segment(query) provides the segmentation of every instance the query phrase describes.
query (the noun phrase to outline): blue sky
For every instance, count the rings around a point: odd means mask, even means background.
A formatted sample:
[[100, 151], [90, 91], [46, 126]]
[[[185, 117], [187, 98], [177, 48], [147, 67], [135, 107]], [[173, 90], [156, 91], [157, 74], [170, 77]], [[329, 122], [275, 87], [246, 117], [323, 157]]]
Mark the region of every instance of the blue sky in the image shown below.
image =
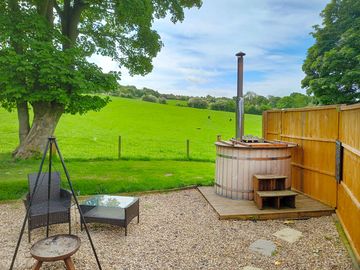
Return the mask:
[[[312, 30], [312, 26], [321, 23], [320, 13], [327, 4], [328, 0], [221, 0], [204, 0], [202, 8], [186, 10], [184, 23], [172, 24], [168, 18], [155, 21], [154, 26], [162, 38], [164, 46], [153, 62], [154, 68], [152, 72], [144, 77], [138, 76], [131, 77], [125, 69], [121, 69], [122, 73], [121, 85], [134, 85], [140, 88], [147, 87], [166, 93], [204, 96], [208, 94], [216, 96], [225, 96], [230, 97], [236, 95], [236, 53], [243, 50], [246, 54], [245, 59], [244, 91], [253, 91], [262, 95], [270, 95], [283, 96], [295, 91], [300, 92], [305, 92], [301, 87], [301, 81], [304, 76], [301, 67], [306, 55], [307, 49], [315, 42], [309, 34]], [[106, 71], [118, 68], [107, 58], [97, 56], [92, 59]]]

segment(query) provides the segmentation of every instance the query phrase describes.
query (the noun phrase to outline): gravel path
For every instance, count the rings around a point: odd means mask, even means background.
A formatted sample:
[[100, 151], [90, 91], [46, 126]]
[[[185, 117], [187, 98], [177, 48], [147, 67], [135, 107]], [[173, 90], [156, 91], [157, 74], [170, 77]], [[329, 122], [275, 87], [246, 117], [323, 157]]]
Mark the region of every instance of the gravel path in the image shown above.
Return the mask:
[[[140, 224], [136, 224], [136, 217], [128, 228], [128, 236], [124, 237], [124, 228], [105, 225], [90, 225], [90, 231], [104, 270], [111, 269], [243, 269], [246, 265], [266, 269], [353, 269], [350, 259], [338, 236], [332, 217], [315, 218], [307, 220], [298, 220], [291, 224], [284, 224], [284, 221], [220, 221], [211, 207], [197, 190], [186, 190], [175, 192], [145, 195], [140, 197]], [[24, 214], [23, 205], [19, 202], [0, 205], [0, 269], [8, 269], [15, 246]], [[73, 227], [73, 232], [82, 238], [82, 245], [80, 249], [73, 257], [75, 265], [78, 270], [86, 269], [93, 270], [97, 269], [85, 232], [80, 232], [78, 224]], [[259, 239], [273, 240], [277, 247], [276, 253], [269, 257], [260, 255], [249, 250], [250, 244]], [[30, 244], [27, 243], [27, 232], [25, 232], [16, 263], [16, 269], [30, 269], [34, 261], [29, 254]], [[291, 244], [272, 236], [276, 231], [289, 227], [303, 232], [301, 239]], [[67, 224], [51, 226], [51, 234], [67, 233]], [[42, 269], [65, 269], [62, 262], [54, 264], [44, 263]], [[32, 233], [33, 241], [44, 237], [46, 230], [38, 229]], [[80, 218], [77, 212], [73, 217], [75, 222]]]

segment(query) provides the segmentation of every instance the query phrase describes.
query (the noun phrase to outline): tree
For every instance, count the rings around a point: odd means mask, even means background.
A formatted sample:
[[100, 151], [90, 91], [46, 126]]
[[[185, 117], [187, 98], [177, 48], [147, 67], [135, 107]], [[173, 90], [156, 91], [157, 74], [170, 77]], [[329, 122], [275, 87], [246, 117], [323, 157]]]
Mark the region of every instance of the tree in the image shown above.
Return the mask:
[[316, 25], [312, 34], [316, 41], [314, 45], [309, 48], [306, 60], [303, 65], [303, 69], [306, 75], [302, 82], [302, 86], [307, 89], [308, 94], [314, 94], [316, 101], [321, 104], [352, 103], [359, 101], [360, 95], [360, 91], [359, 87], [360, 83], [360, 1], [356, 0], [332, 0], [321, 13], [323, 20], [322, 26]]
[[275, 108], [277, 103], [281, 98], [276, 96], [269, 95], [268, 97], [267, 95], [267, 98], [269, 102], [269, 104], [271, 108]]
[[[19, 127], [19, 145], [13, 154], [18, 158], [27, 158], [42, 151], [46, 143], [46, 138], [52, 135], [60, 118], [63, 113], [84, 113], [90, 110], [99, 110], [109, 102], [109, 98], [98, 96], [93, 93], [114, 91], [117, 87], [118, 73], [114, 72], [106, 74], [96, 65], [86, 59], [93, 54], [109, 56], [121, 66], [127, 68], [131, 75], [137, 74], [144, 75], [152, 71], [152, 60], [161, 49], [162, 43], [159, 34], [151, 27], [155, 19], [163, 18], [169, 15], [172, 23], [184, 20], [184, 8], [201, 7], [201, 0], [98, 0], [0, 0], [0, 105], [10, 111], [16, 109], [18, 113]], [[30, 126], [29, 108], [35, 113]]]
[[146, 88], [144, 87], [142, 90], [145, 96], [146, 95], [150, 95], [154, 96], [158, 98], [160, 97], [160, 93], [157, 91], [152, 89]]
[[290, 96], [285, 96], [279, 99], [275, 106], [278, 108], [298, 108], [305, 107], [310, 105], [312, 100], [311, 97], [300, 93], [294, 92], [289, 95]]

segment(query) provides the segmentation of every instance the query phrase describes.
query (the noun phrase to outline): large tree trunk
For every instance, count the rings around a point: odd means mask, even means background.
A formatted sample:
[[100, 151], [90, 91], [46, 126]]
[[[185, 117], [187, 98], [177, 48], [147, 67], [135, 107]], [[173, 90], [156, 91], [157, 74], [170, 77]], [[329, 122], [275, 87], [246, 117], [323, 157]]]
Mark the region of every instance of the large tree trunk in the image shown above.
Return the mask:
[[18, 102], [17, 104], [17, 108], [19, 127], [19, 140], [20, 144], [24, 141], [30, 130], [29, 118], [28, 103], [26, 102]]
[[30, 130], [29, 118], [28, 103], [26, 102], [18, 102], [17, 105], [17, 109], [19, 128], [19, 146], [12, 152], [13, 156], [15, 156], [20, 146], [25, 140]]
[[[30, 130], [25, 128], [25, 126], [21, 129], [22, 126], [20, 122], [26, 122], [23, 112], [23, 109], [18, 107], [19, 123], [19, 131], [20, 143], [16, 150], [12, 153], [14, 157], [24, 159], [40, 155], [43, 151], [47, 142], [47, 138], [53, 134], [60, 118], [64, 111], [64, 106], [54, 102], [38, 102], [32, 104], [34, 115], [34, 119]], [[63, 50], [67, 50], [73, 46], [78, 36], [78, 25], [80, 21], [82, 11], [89, 5], [86, 1], [78, 0], [64, 0], [63, 5], [63, 10], [61, 9], [56, 0], [42, 0], [37, 2], [37, 10], [38, 14], [46, 19], [51, 26], [54, 22], [54, 7], [57, 11], [62, 25], [62, 34], [68, 38], [64, 41]], [[14, 5], [14, 9], [18, 7], [18, 0], [7, 0]], [[67, 91], [71, 92], [71, 86]]]
[[52, 136], [54, 132], [60, 118], [64, 111], [64, 106], [53, 102], [52, 103], [44, 102], [37, 102], [32, 105], [34, 113], [34, 117], [33, 122], [31, 128], [26, 137], [15, 152], [13, 157], [24, 159], [36, 156], [40, 156], [44, 150], [47, 142], [48, 137]]

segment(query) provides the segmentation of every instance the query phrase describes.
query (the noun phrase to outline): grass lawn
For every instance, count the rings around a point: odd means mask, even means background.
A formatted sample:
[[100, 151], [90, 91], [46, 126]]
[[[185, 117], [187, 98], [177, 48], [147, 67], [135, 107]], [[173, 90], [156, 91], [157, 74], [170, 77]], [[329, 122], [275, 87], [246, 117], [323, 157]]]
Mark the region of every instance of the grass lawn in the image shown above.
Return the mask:
[[167, 100], [167, 104], [175, 106], [180, 106], [178, 105], [184, 106], [186, 107], [188, 102], [184, 100]]
[[[235, 122], [234, 113], [207, 110], [176, 106], [176, 101], [171, 101], [166, 105], [121, 98], [112, 98], [112, 102], [99, 112], [90, 112], [85, 115], [64, 115], [61, 119], [55, 134], [69, 171], [75, 188], [82, 195], [104, 193], [116, 193], [177, 188], [192, 185], [211, 185], [214, 179], [215, 141], [219, 133], [226, 139], [233, 137]], [[16, 112], [9, 113], [0, 108], [0, 200], [18, 199], [27, 192], [27, 173], [37, 172], [40, 160], [12, 161], [11, 152], [16, 146], [18, 142], [17, 128], [18, 128]], [[261, 135], [261, 116], [253, 115], [245, 115], [245, 134]], [[122, 135], [122, 160], [117, 160], [118, 135]], [[186, 161], [186, 139], [190, 140], [190, 161]], [[55, 162], [55, 169], [60, 171], [64, 175], [59, 162]]]
[[[112, 97], [112, 102], [99, 112], [90, 112], [84, 115], [63, 115], [56, 130], [56, 135], [63, 155], [68, 158], [80, 158], [84, 159], [101, 157], [106, 158], [117, 158], [118, 136], [122, 135], [122, 156], [126, 158], [147, 159], [186, 159], [186, 140], [190, 139], [190, 155], [192, 159], [214, 160], [215, 156], [214, 142], [218, 133], [227, 139], [234, 136], [235, 117], [234, 113], [175, 106], [168, 104], [158, 104], [129, 99]], [[16, 146], [18, 142], [17, 127], [17, 112], [9, 113], [0, 108], [0, 153], [10, 153]], [[245, 134], [261, 135], [261, 115], [245, 115]]]
[[[214, 176], [214, 163], [210, 162], [199, 162], [183, 161], [161, 160], [146, 161], [132, 160], [92, 160], [84, 161], [68, 160], [66, 163], [75, 191], [80, 191], [80, 195], [95, 194], [105, 194], [153, 190], [162, 190], [183, 187], [193, 185], [212, 185]], [[0, 154], [1, 161], [0, 162], [0, 200], [5, 200], [18, 199], [28, 191], [27, 174], [33, 172], [37, 172], [41, 160], [14, 161]], [[63, 185], [67, 183], [59, 160], [55, 160], [53, 170], [60, 171]], [[43, 170], [47, 170], [46, 166]]]

